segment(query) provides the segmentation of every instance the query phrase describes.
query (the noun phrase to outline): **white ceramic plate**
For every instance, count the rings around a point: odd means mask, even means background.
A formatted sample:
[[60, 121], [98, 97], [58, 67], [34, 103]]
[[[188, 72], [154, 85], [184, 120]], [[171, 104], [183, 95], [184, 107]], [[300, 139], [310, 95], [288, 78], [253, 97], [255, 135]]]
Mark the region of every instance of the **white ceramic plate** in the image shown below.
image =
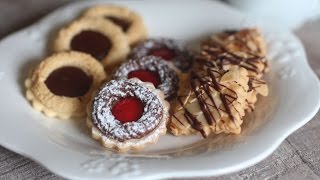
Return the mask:
[[33, 110], [24, 97], [23, 81], [26, 77], [27, 72], [47, 54], [48, 43], [52, 35], [58, 28], [76, 18], [83, 9], [97, 2], [79, 2], [59, 9], [37, 23], [4, 39], [0, 44], [1, 59], [0, 64], [0, 112], [1, 116], [0, 135], [0, 141], [1, 145], [38, 162], [54, 173], [67, 178], [76, 179], [113, 179], [117, 178], [144, 179], [219, 175], [236, 171], [252, 165], [260, 161], [272, 153], [286, 137], [309, 121], [319, 109], [320, 91], [318, 79], [308, 65], [305, 53], [302, 45], [291, 33], [283, 29], [254, 21], [240, 13], [217, 2], [205, 0], [201, 1], [186, 0], [182, 2], [177, 0], [147, 1], [128, 1], [114, 1], [114, 3], [125, 5], [138, 12], [143, 16], [148, 27], [151, 37], [169, 37], [178, 39], [186, 42], [191, 46], [195, 47], [199, 40], [209, 34], [226, 29], [238, 28], [259, 25], [263, 31], [269, 47], [270, 72], [265, 76], [270, 86], [270, 95], [265, 98], [260, 97], [255, 112], [248, 115], [243, 126], [243, 133], [237, 136], [233, 135], [220, 135], [204, 140], [196, 136], [186, 137], [175, 137], [168, 135], [161, 137], [158, 143], [150, 146], [142, 152], [136, 154], [120, 155], [112, 153], [102, 148], [97, 142], [90, 138], [90, 134], [82, 121], [64, 121], [48, 118]]

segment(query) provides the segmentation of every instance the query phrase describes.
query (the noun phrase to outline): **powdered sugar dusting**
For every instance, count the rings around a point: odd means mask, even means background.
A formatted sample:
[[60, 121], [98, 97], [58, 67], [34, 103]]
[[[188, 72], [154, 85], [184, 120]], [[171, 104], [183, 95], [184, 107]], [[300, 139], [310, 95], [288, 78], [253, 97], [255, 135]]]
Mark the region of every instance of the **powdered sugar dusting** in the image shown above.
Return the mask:
[[127, 79], [128, 75], [131, 71], [140, 70], [148, 70], [156, 72], [159, 74], [161, 80], [161, 84], [157, 87], [158, 89], [162, 90], [166, 98], [170, 98], [175, 96], [178, 89], [179, 79], [175, 71], [168, 66], [161, 58], [153, 56], [147, 56], [140, 58], [140, 60], [139, 61], [132, 59], [127, 62], [122, 64], [115, 73], [114, 76], [115, 79]]
[[139, 60], [139, 58], [149, 55], [150, 51], [153, 49], [167, 48], [172, 50], [175, 52], [176, 56], [168, 63], [172, 62], [176, 67], [182, 71], [187, 71], [192, 68], [193, 58], [191, 52], [187, 49], [186, 49], [184, 45], [176, 40], [170, 39], [160, 38], [162, 39], [149, 39], [143, 42], [138, 44], [137, 46], [133, 48], [131, 52], [130, 57], [134, 59]]
[[[92, 116], [93, 122], [95, 125], [103, 134], [113, 138], [119, 141], [123, 141], [131, 139], [137, 139], [141, 138], [146, 135], [157, 127], [161, 120], [163, 115], [163, 107], [156, 95], [145, 86], [139, 80], [133, 79], [127, 80], [122, 79], [118, 80], [113, 80], [109, 82], [103, 86], [95, 97], [93, 103]], [[143, 114], [140, 119], [134, 122], [128, 122], [123, 124], [114, 117], [111, 112], [113, 105], [121, 99], [126, 97], [136, 97], [140, 99], [144, 104], [144, 110]]]

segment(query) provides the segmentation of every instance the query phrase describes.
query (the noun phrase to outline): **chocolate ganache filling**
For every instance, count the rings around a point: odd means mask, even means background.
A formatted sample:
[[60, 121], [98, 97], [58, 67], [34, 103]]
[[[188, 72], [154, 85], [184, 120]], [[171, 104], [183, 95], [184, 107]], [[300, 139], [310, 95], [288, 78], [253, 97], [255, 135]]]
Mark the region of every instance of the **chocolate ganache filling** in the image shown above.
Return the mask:
[[106, 57], [110, 50], [112, 46], [112, 44], [108, 37], [107, 37], [101, 33], [89, 30], [85, 30], [74, 36], [72, 40], [70, 45], [72, 50], [74, 50], [84, 52], [89, 54], [96, 58], [97, 60], [101, 60], [105, 57]]
[[48, 76], [45, 82], [46, 85], [51, 92], [56, 95], [61, 96], [74, 97], [78, 97], [82, 96], [87, 93], [91, 86], [92, 82], [92, 78], [80, 69], [75, 67], [71, 67], [67, 66], [68, 67], [62, 67], [55, 70]]
[[106, 16], [105, 18], [111, 21], [115, 24], [121, 27], [122, 31], [125, 32], [128, 30], [131, 25], [132, 24], [128, 21], [117, 17], [111, 16]]

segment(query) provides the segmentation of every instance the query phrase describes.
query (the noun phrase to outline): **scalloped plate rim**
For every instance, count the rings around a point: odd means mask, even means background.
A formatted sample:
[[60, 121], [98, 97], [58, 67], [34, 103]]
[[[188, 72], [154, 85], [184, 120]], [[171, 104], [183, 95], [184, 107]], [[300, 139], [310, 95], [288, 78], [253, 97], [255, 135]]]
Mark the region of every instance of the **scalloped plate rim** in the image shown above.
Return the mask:
[[[318, 100], [315, 106], [304, 119], [294, 125], [290, 128], [286, 129], [282, 136], [274, 141], [271, 147], [263, 152], [257, 157], [252, 158], [242, 163], [246, 165], [245, 166], [241, 164], [237, 166], [230, 167], [229, 169], [221, 170], [208, 170], [210, 169], [203, 170], [199, 170], [184, 172], [183, 171], [179, 172], [173, 172], [150, 175], [146, 177], [141, 176], [131, 177], [132, 178], [142, 179], [155, 178], [163, 178], [182, 177], [186, 177], [205, 176], [212, 175], [216, 176], [241, 170], [259, 162], [264, 159], [272, 153], [288, 136], [308, 122], [317, 113], [320, 106], [320, 101]], [[69, 177], [79, 179], [83, 178], [67, 173], [63, 173], [59, 171], [54, 171], [55, 168], [49, 167], [52, 166], [45, 163], [42, 159], [35, 156], [29, 153], [24, 152], [23, 150], [16, 147], [12, 144], [1, 140], [1, 145], [7, 148], [12, 150], [17, 153], [27, 157], [34, 160], [40, 164], [48, 169], [48, 170], [53, 172], [64, 177]], [[18, 31], [2, 39], [0, 43], [0, 46], [5, 42], [13, 38], [17, 35], [22, 33], [37, 26], [41, 26], [42, 22], [45, 22], [52, 15], [64, 10], [77, 4], [90, 4], [87, 2], [76, 2], [66, 6], [59, 8], [53, 12], [43, 18], [37, 22], [28, 27]], [[308, 72], [311, 78], [312, 78], [318, 82], [315, 88], [320, 91], [320, 87], [319, 82], [316, 75], [311, 69], [310, 65], [307, 62], [307, 60], [304, 49], [303, 58], [303, 63], [310, 72]], [[290, 33], [291, 38], [293, 38], [301, 44], [297, 38], [292, 34]], [[211, 3], [216, 3], [215, 1]], [[92, 4], [92, 2], [89, 3]], [[318, 95], [319, 98], [319, 92]]]

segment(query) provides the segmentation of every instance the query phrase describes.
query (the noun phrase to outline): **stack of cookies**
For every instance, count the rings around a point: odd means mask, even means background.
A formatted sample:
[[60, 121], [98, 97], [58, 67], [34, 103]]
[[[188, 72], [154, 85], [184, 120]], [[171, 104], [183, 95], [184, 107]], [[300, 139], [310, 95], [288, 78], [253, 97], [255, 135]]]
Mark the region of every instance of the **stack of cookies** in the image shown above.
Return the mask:
[[246, 112], [252, 111], [257, 100], [257, 95], [260, 94], [264, 96], [268, 95], [268, 88], [266, 82], [261, 79], [263, 75], [267, 70], [267, 62], [265, 58], [266, 52], [266, 46], [260, 33], [257, 29], [245, 29], [238, 31], [228, 31], [214, 35], [202, 43], [201, 50], [197, 56], [194, 71], [187, 75], [186, 79], [181, 81], [181, 83], [176, 102], [172, 105], [172, 117], [170, 125], [171, 132], [175, 135], [185, 135], [199, 133], [205, 138], [212, 133], [230, 133], [239, 134], [241, 131], [241, 125]]

